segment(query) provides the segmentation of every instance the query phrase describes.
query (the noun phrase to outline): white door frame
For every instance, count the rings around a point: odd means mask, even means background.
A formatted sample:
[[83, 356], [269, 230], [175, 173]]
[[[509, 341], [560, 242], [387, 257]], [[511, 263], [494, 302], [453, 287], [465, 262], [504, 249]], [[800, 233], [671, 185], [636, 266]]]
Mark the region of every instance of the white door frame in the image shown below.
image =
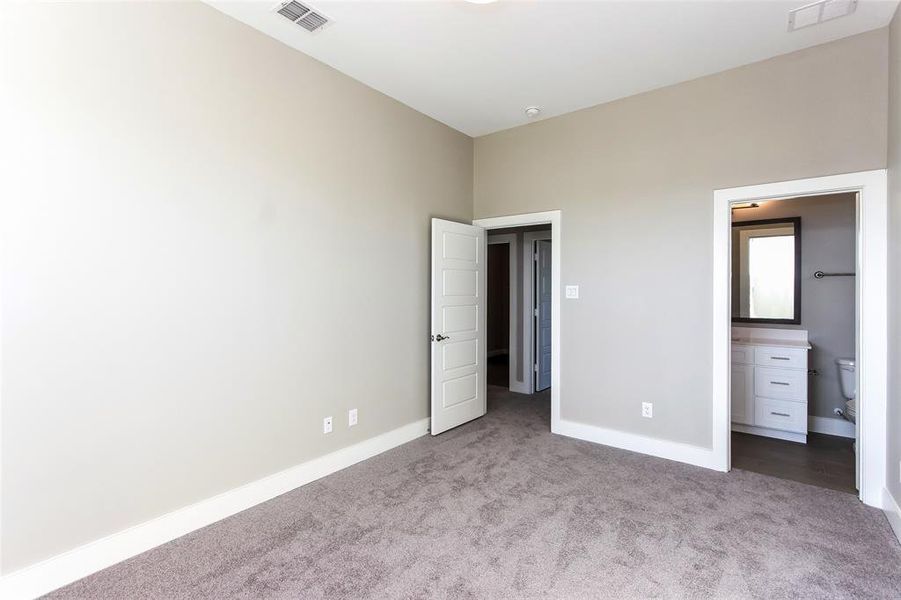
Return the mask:
[[561, 373], [561, 306], [562, 302], [561, 289], [562, 222], [562, 212], [557, 210], [543, 212], [477, 219], [472, 223], [487, 230], [514, 227], [518, 227], [547, 224], [551, 224], [551, 234], [554, 245], [552, 257], [552, 371], [551, 406], [551, 432], [559, 433], [562, 382]]
[[[549, 240], [553, 243], [552, 260], [552, 278], [553, 276], [553, 262], [557, 244], [554, 243], [553, 232], [542, 231], [538, 232], [524, 232], [523, 237], [523, 246], [522, 251], [523, 301], [524, 309], [523, 313], [524, 369], [523, 374], [526, 393], [531, 394], [535, 392], [535, 374], [534, 367], [536, 362], [535, 341], [535, 330], [534, 311], [535, 307], [534, 280], [534, 242], [540, 240]], [[525, 377], [527, 365], [529, 376]], [[552, 374], [552, 388], [555, 382]], [[556, 301], [556, 295], [552, 301]], [[552, 330], [554, 325], [552, 321]]]
[[508, 341], [509, 363], [509, 372], [508, 389], [515, 392], [523, 392], [522, 385], [516, 378], [519, 360], [519, 339], [517, 327], [517, 321], [518, 305], [516, 260], [519, 246], [516, 234], [496, 234], [487, 236], [487, 245], [504, 244], [509, 244], [509, 337]]
[[858, 312], [857, 368], [858, 382], [858, 420], [861, 434], [857, 444], [860, 457], [860, 499], [866, 504], [883, 509], [883, 491], [886, 479], [887, 351], [887, 181], [885, 169], [877, 170], [718, 190], [714, 191], [713, 222], [713, 325], [712, 350], [713, 380], [713, 451], [716, 468], [727, 472], [731, 466], [730, 372], [731, 304], [730, 270], [731, 266], [731, 203], [741, 201], [782, 200], [795, 197], [857, 191], [856, 303]]

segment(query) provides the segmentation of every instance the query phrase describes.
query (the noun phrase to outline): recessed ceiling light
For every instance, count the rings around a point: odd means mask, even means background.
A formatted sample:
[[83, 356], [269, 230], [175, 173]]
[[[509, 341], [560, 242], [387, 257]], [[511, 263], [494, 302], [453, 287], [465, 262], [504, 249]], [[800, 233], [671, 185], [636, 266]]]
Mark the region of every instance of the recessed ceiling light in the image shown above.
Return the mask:
[[541, 109], [536, 106], [530, 106], [525, 108], [524, 112], [527, 117], [533, 119], [538, 117], [541, 113]]
[[487, 4], [492, 3], [498, 1], [496, 0], [464, 0], [467, 2], [475, 4]]

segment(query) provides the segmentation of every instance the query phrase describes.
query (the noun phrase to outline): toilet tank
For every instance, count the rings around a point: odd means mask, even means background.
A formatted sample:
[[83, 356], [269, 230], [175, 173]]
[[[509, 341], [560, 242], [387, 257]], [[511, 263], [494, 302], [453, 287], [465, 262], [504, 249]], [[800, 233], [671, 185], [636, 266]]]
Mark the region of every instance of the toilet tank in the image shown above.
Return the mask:
[[839, 372], [840, 383], [843, 396], [849, 400], [856, 398], [857, 385], [856, 372], [856, 361], [851, 358], [838, 358], [836, 362]]

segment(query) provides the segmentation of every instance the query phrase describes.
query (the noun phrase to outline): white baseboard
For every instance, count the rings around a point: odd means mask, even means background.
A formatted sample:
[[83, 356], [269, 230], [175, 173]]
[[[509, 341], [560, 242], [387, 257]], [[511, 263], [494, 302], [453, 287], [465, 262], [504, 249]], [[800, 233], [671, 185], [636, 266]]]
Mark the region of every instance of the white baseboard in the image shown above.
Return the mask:
[[855, 424], [842, 418], [834, 418], [813, 416], [809, 416], [808, 421], [808, 431], [813, 432], [849, 438], [856, 438]]
[[883, 488], [883, 509], [890, 524], [899, 542], [901, 542], [901, 509], [897, 502], [887, 489]]
[[712, 449], [676, 442], [658, 439], [630, 433], [575, 422], [561, 419], [553, 432], [562, 435], [631, 451], [715, 470], [722, 470], [717, 463]]
[[807, 444], [807, 434], [786, 431], [768, 428], [754, 426], [737, 423], [732, 423], [731, 430], [739, 432], [789, 441], [803, 444]]
[[105, 568], [299, 487], [415, 439], [427, 433], [430, 419], [423, 419], [399, 428], [290, 468], [84, 545], [0, 578], [0, 596], [6, 600], [30, 599], [35, 598]]

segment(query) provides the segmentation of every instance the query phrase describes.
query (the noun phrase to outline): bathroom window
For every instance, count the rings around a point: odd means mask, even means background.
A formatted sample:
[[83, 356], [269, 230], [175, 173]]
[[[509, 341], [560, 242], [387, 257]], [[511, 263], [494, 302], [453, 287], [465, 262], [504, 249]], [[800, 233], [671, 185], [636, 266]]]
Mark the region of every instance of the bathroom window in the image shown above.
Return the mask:
[[742, 222], [733, 222], [733, 293], [732, 316], [735, 322], [787, 323], [800, 323], [800, 217], [790, 219]]

